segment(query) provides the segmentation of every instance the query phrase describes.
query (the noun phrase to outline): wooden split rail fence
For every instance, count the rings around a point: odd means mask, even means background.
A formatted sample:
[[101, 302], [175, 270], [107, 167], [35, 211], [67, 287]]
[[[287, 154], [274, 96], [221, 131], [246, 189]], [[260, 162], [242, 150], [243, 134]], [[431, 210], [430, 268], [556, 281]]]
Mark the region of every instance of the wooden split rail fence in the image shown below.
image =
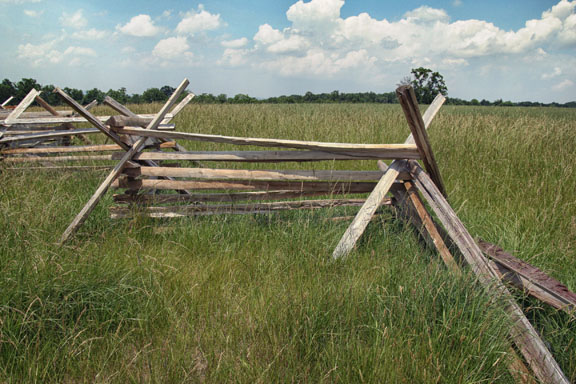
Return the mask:
[[[57, 111], [40, 97], [40, 92], [33, 88], [27, 95], [14, 109], [0, 111], [0, 159], [6, 168], [13, 167], [19, 169], [84, 170], [112, 168], [116, 160], [112, 153], [123, 151], [132, 144], [131, 137], [127, 136], [118, 137], [124, 145], [116, 144], [97, 144], [92, 142], [89, 136], [106, 134], [110, 124], [121, 124], [125, 126], [147, 126], [155, 115], [149, 114], [130, 114], [130, 116], [94, 116], [89, 111], [98, 104], [96, 100], [85, 106], [81, 106], [62, 90], [56, 87], [56, 91], [73, 110]], [[170, 122], [192, 98], [190, 93], [170, 114], [167, 114], [157, 129], [166, 130], [175, 129]], [[145, 147], [178, 150], [176, 143], [156, 140], [150, 140]], [[103, 103], [125, 114], [127, 109], [111, 98], [106, 96]], [[40, 112], [25, 112], [35, 102], [46, 111]], [[76, 125], [90, 123], [95, 128], [76, 128]]]
[[[158, 113], [145, 122], [134, 124], [139, 117], [112, 99], [107, 103], [123, 116], [113, 117], [105, 124], [60, 91], [67, 103], [80, 115], [113, 141], [117, 152], [106, 156], [118, 162], [62, 235], [61, 242], [67, 241], [79, 228], [110, 187], [123, 190], [114, 196], [115, 205], [110, 208], [112, 218], [126, 218], [138, 215], [161, 218], [232, 213], [267, 213], [280, 210], [311, 209], [346, 206], [360, 207], [333, 253], [333, 259], [339, 259], [349, 254], [381, 205], [393, 205], [400, 218], [414, 227], [428, 245], [435, 248], [449, 269], [459, 274], [463, 265], [468, 265], [488, 294], [505, 309], [512, 322], [510, 339], [516, 349], [510, 349], [510, 370], [522, 383], [531, 381], [525, 362], [539, 381], [546, 383], [569, 383], [552, 355], [509, 291], [509, 283], [558, 308], [575, 313], [576, 296], [560, 283], [548, 277], [541, 271], [515, 258], [496, 246], [474, 240], [447, 201], [447, 193], [426, 130], [444, 102], [444, 97], [440, 94], [422, 117], [412, 87], [402, 86], [396, 91], [411, 133], [403, 144], [351, 144], [224, 136], [159, 130], [160, 125], [170, 120], [167, 114], [188, 84], [186, 78]], [[392, 160], [389, 166], [380, 161], [377, 169], [365, 171], [339, 170], [274, 170], [272, 164], [286, 162], [311, 163], [324, 161], [379, 160]], [[188, 151], [175, 141], [197, 141], [242, 146], [277, 148], [273, 150]], [[265, 163], [269, 169], [226, 169], [216, 167], [222, 163]], [[199, 164], [204, 166], [185, 166], [161, 163], [166, 161]], [[182, 103], [172, 111], [173, 116], [183, 107]], [[165, 152], [165, 148], [174, 148], [176, 152]], [[423, 201], [435, 214], [435, 220]]]

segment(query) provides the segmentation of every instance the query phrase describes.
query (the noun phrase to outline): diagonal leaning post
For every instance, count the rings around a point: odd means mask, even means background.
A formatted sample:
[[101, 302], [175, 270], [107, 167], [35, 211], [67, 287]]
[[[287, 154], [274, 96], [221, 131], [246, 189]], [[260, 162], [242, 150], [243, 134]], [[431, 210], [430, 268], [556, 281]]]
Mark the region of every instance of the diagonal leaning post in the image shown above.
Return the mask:
[[[401, 169], [401, 160], [394, 160], [391, 164], [362, 207], [339, 242], [332, 255], [333, 259], [337, 259], [346, 256], [353, 248], [384, 199], [394, 181], [399, 174]], [[421, 117], [419, 111], [416, 111], [424, 130], [429, 126], [445, 100], [445, 97], [439, 94], [434, 100], [427, 110], [423, 117]], [[417, 143], [414, 132], [406, 139], [405, 144], [410, 144]], [[424, 158], [419, 146], [418, 148], [423, 159]], [[420, 140], [422, 136], [420, 133], [417, 138]]]
[[[122, 158], [107, 177], [102, 183], [88, 202], [75, 218], [65, 231], [60, 239], [60, 243], [66, 242], [70, 236], [74, 234], [78, 228], [84, 221], [100, 200], [112, 183], [119, 175], [127, 164], [132, 158], [136, 154], [140, 151], [146, 142], [145, 137], [139, 139], [130, 147]], [[159, 125], [169, 110], [176, 102], [180, 95], [189, 84], [188, 79], [184, 79], [166, 103], [147, 127], [146, 129], [155, 130]], [[114, 132], [109, 132], [116, 136]]]
[[477, 277], [479, 281], [490, 295], [504, 304], [504, 308], [512, 321], [511, 337], [526, 361], [538, 379], [544, 383], [557, 383], [568, 384], [569, 381], [540, 337], [497, 274], [483, 255], [481, 250], [433, 181], [416, 162], [410, 161], [410, 171], [415, 185], [433, 210], [444, 227]]

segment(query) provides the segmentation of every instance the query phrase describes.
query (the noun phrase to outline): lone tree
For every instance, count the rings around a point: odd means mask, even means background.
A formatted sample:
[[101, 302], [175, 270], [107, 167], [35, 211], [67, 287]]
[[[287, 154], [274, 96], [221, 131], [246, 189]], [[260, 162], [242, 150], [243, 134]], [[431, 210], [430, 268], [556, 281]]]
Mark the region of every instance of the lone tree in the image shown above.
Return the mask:
[[442, 93], [443, 95], [447, 95], [447, 88], [442, 75], [438, 72], [434, 72], [430, 69], [422, 67], [411, 69], [411, 76], [408, 76], [402, 79], [399, 85], [411, 85], [414, 89], [418, 102], [424, 104], [430, 104], [438, 93]]

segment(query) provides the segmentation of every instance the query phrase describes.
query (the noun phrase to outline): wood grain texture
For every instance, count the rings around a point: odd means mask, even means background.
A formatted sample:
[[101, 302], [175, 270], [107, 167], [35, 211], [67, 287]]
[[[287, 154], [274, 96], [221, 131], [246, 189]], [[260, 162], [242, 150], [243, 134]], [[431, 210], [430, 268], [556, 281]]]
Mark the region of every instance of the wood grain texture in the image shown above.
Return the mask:
[[512, 322], [511, 337], [526, 361], [538, 379], [545, 383], [562, 383], [569, 384], [568, 380], [536, 331], [530, 323], [508, 290], [503, 284], [494, 270], [453, 210], [433, 181], [416, 162], [410, 162], [411, 170], [415, 184], [446, 229], [449, 235], [458, 247], [465, 260], [486, 290], [487, 293], [503, 304]]
[[40, 91], [33, 88], [29, 92], [25, 97], [11, 113], [6, 117], [4, 121], [0, 123], [8, 126], [12, 125], [20, 116], [35, 100], [36, 96], [40, 95]]
[[412, 137], [416, 144], [422, 160], [432, 179], [437, 185], [439, 189], [445, 197], [447, 196], [443, 181], [430, 144], [426, 130], [426, 125], [420, 113], [415, 93], [411, 86], [401, 86], [396, 91], [397, 96], [401, 105], [412, 134]]
[[357, 241], [366, 228], [372, 217], [380, 206], [397, 177], [406, 167], [406, 161], [394, 161], [384, 174], [352, 222], [339, 242], [332, 255], [332, 259], [338, 259], [349, 254], [354, 247]]
[[[125, 166], [137, 152], [139, 152], [146, 142], [146, 138], [141, 138], [130, 148], [127, 151], [124, 156], [114, 168], [98, 188], [88, 202], [79, 213], [65, 231], [60, 239], [60, 243], [66, 242], [69, 238], [78, 228], [84, 221], [100, 200], [103, 195], [109, 187], [120, 174]], [[174, 92], [169, 99], [147, 127], [147, 129], [154, 130], [159, 125], [184, 89], [189, 85], [189, 80], [185, 79]], [[86, 114], [86, 112], [83, 108], [79, 108], [82, 112]]]
[[[105, 144], [101, 145], [71, 146], [40, 147], [34, 148], [9, 148], [0, 150], [0, 155], [36, 154], [47, 154], [70, 153], [95, 152], [99, 152], [122, 151], [123, 149], [119, 146], [115, 144]], [[160, 148], [173, 148], [176, 142], [168, 142], [160, 144]], [[114, 156], [113, 159], [117, 160], [119, 157]]]
[[169, 132], [147, 131], [136, 128], [115, 129], [115, 131], [122, 134], [127, 134], [145, 137], [153, 137], [199, 141], [229, 144], [244, 145], [250, 145], [268, 147], [277, 147], [314, 150], [337, 153], [341, 152], [358, 153], [373, 153], [394, 151], [398, 152], [398, 158], [401, 158], [405, 152], [410, 153], [416, 150], [416, 146], [409, 144], [364, 144], [334, 143], [305, 141], [274, 139], [239, 137], [214, 135], [179, 132]]

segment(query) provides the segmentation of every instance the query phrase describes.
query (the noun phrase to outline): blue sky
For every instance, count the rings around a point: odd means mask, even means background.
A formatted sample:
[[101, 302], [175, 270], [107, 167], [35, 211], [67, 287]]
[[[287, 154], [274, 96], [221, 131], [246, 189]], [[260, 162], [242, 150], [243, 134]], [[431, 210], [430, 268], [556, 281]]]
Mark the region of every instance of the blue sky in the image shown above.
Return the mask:
[[263, 97], [306, 92], [355, 91], [390, 92], [414, 67], [423, 66], [443, 73], [451, 96], [465, 98], [568, 102], [576, 99], [576, 1], [515, 0], [483, 1], [461, 0], [406, 0], [332, 0], [226, 1], [222, 0], [188, 1], [90, 1], [0, 0], [0, 77], [15, 81], [25, 77], [35, 78], [41, 83], [87, 90], [96, 87], [104, 90], [126, 87], [129, 92], [141, 92], [147, 88], [178, 84], [185, 76], [191, 80], [190, 91], [229, 94], [246, 93], [252, 96]]

